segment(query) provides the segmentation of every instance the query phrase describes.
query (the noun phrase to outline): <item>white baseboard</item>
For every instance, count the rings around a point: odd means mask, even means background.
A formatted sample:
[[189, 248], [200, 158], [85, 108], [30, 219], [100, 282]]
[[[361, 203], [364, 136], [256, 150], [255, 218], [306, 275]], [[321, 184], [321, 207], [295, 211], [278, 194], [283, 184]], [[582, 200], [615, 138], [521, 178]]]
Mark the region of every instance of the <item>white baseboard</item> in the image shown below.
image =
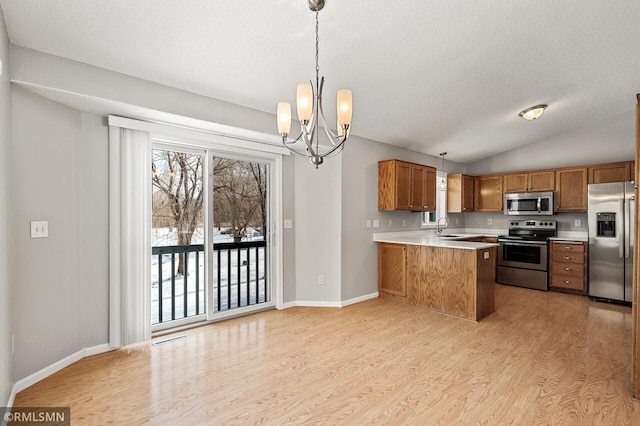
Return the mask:
[[113, 350], [107, 343], [82, 349], [24, 378], [14, 383], [7, 406], [12, 408], [16, 394], [53, 374], [70, 365], [88, 356], [90, 356]]
[[297, 301], [295, 302], [296, 306], [309, 307], [333, 307], [338, 308], [342, 307], [342, 302], [338, 301], [339, 302], [321, 301]]
[[296, 302], [294, 301], [292, 302], [283, 303], [280, 307], [278, 307], [279, 310], [291, 308], [296, 306]]
[[284, 305], [288, 308], [296, 306], [313, 307], [334, 307], [339, 308], [347, 306], [361, 302], [378, 297], [378, 292], [377, 292], [366, 295], [360, 296], [359, 297], [343, 301], [332, 302], [328, 301], [300, 301], [290, 302]]
[[379, 292], [375, 292], [370, 294], [350, 299], [342, 302], [342, 307], [343, 307], [358, 303], [368, 300], [376, 298], [379, 296]]

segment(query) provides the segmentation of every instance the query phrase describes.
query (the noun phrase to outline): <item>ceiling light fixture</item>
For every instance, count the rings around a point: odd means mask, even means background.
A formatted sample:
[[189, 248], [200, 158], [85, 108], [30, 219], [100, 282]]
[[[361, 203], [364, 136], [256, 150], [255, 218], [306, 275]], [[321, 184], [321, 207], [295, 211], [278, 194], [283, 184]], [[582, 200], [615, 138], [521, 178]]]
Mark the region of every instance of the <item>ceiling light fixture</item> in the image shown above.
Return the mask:
[[[308, 157], [311, 163], [318, 168], [325, 158], [333, 156], [341, 152], [349, 135], [352, 116], [352, 92], [348, 89], [342, 89], [337, 91], [337, 131], [331, 130], [327, 124], [322, 104], [322, 93], [324, 82], [324, 75], [320, 80], [318, 63], [319, 51], [319, 38], [318, 33], [319, 23], [318, 14], [325, 4], [325, 0], [308, 0], [309, 8], [316, 13], [316, 20], [315, 69], [316, 73], [315, 90], [313, 82], [298, 84], [297, 89], [297, 113], [301, 128], [301, 134], [295, 139], [288, 142], [287, 138], [291, 127], [291, 104], [287, 102], [279, 102], [277, 109], [277, 119], [278, 131], [282, 139], [283, 145], [293, 153], [301, 156]], [[324, 129], [331, 144], [324, 153], [320, 152], [318, 137], [319, 118], [321, 118]], [[299, 148], [294, 144], [301, 140], [305, 144]]]
[[444, 162], [444, 158], [447, 153], [448, 152], [442, 152], [439, 154], [442, 158], [442, 177], [441, 181], [439, 185], [439, 189], [442, 191], [445, 191], [446, 189], [446, 183], [444, 177], [445, 169]]
[[531, 121], [536, 119], [540, 117], [544, 112], [548, 105], [542, 104], [525, 109], [518, 114], [524, 119], [528, 121]]

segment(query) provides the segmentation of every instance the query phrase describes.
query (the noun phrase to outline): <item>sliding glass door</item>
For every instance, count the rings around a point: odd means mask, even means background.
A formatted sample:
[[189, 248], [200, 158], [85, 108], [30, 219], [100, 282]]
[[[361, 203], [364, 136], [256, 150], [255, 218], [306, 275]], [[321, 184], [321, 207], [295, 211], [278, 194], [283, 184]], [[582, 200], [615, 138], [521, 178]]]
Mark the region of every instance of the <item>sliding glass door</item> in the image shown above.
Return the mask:
[[274, 306], [272, 290], [272, 254], [270, 248], [272, 206], [271, 197], [274, 164], [272, 160], [224, 154], [210, 150], [189, 149], [184, 147], [155, 143], [152, 152], [152, 196], [151, 323], [153, 332], [184, 326], [197, 322], [241, 314]]
[[210, 158], [211, 171], [209, 212], [211, 219], [210, 235], [212, 243], [210, 255], [211, 275], [210, 317], [217, 318], [258, 310], [273, 306], [272, 287], [270, 276], [271, 255], [270, 250], [270, 194], [272, 167], [271, 162], [255, 158], [214, 154]]
[[185, 325], [190, 323], [204, 320], [206, 315], [205, 234], [205, 153], [201, 151], [177, 150], [173, 147], [163, 148], [156, 146], [152, 151], [152, 217], [151, 302], [151, 322], [153, 331]]

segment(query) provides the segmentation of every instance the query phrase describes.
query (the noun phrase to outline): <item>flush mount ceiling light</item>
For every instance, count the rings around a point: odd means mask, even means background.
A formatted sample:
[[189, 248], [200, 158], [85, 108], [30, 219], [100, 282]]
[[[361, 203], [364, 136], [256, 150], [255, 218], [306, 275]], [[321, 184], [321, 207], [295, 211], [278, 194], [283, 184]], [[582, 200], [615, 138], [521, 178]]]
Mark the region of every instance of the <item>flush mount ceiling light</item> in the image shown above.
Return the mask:
[[[277, 113], [278, 132], [282, 138], [283, 145], [293, 153], [302, 156], [307, 157], [316, 168], [323, 163], [324, 159], [340, 153], [344, 147], [345, 142], [349, 136], [352, 116], [352, 92], [348, 89], [342, 89], [337, 91], [337, 131], [331, 130], [327, 124], [322, 104], [322, 93], [324, 81], [324, 75], [320, 80], [318, 62], [319, 42], [318, 29], [319, 25], [318, 14], [325, 4], [325, 0], [308, 0], [308, 7], [316, 13], [316, 20], [315, 69], [316, 73], [315, 90], [313, 82], [298, 84], [297, 89], [297, 113], [301, 128], [300, 135], [295, 139], [288, 142], [287, 138], [291, 127], [291, 104], [287, 102], [278, 102]], [[321, 118], [324, 129], [331, 144], [324, 153], [320, 152], [318, 137], [319, 118]], [[296, 145], [301, 140], [302, 144]]]
[[540, 117], [544, 112], [548, 105], [542, 104], [541, 105], [537, 105], [526, 109], [519, 113], [519, 116], [528, 121], [531, 121], [536, 119]]

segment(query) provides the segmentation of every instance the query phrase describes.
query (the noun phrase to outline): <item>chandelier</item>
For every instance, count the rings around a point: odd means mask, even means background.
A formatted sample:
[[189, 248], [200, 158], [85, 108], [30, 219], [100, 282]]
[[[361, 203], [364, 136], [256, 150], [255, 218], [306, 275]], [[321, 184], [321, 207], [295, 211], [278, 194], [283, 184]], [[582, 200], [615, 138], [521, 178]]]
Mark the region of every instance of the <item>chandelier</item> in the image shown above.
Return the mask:
[[[291, 127], [291, 104], [287, 102], [279, 102], [277, 109], [277, 119], [278, 131], [282, 139], [283, 145], [293, 153], [297, 155], [307, 157], [316, 168], [323, 163], [324, 159], [338, 154], [343, 150], [345, 141], [349, 138], [352, 115], [352, 92], [348, 89], [342, 89], [337, 91], [337, 130], [335, 131], [329, 128], [323, 109], [322, 100], [322, 94], [324, 82], [324, 76], [320, 79], [318, 62], [319, 54], [319, 38], [318, 34], [319, 22], [319, 12], [324, 6], [325, 0], [308, 0], [309, 8], [316, 13], [315, 76], [315, 89], [312, 81], [298, 84], [296, 101], [298, 118], [300, 122], [301, 132], [294, 140], [287, 140]], [[318, 134], [319, 130], [319, 118], [331, 144], [321, 151]]]

